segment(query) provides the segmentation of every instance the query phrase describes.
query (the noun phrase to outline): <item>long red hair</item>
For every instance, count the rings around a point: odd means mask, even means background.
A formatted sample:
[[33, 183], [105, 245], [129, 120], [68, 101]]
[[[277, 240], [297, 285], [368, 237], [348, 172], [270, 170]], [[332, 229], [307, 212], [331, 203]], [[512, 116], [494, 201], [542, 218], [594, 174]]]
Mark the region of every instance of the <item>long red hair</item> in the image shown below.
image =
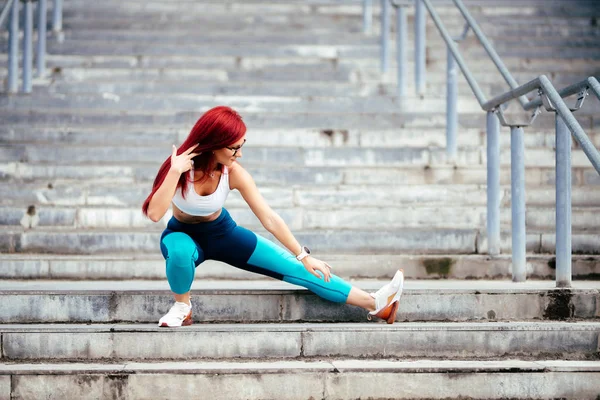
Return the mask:
[[[200, 117], [185, 140], [177, 150], [177, 155], [179, 155], [197, 143], [199, 144], [192, 152], [197, 153], [203, 153], [193, 159], [193, 165], [194, 171], [202, 172], [202, 181], [208, 179], [209, 174], [218, 167], [214, 156], [212, 152], [234, 144], [242, 138], [246, 131], [246, 127], [240, 115], [230, 107], [218, 106], [209, 110]], [[150, 201], [166, 177], [171, 166], [171, 157], [169, 156], [162, 164], [154, 181], [152, 191], [143, 203], [142, 210], [144, 215], [148, 216], [148, 209]], [[188, 186], [187, 173], [180, 175], [177, 187], [181, 189], [184, 197]]]

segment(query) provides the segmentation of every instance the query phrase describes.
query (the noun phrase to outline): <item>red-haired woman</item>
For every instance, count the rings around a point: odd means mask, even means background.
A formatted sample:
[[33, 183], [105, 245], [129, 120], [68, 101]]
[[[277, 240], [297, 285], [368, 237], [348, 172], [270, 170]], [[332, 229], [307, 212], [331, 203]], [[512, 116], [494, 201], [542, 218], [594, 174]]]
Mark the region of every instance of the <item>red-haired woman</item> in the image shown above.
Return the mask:
[[[144, 203], [143, 212], [156, 223], [163, 217], [172, 202], [174, 214], [161, 236], [160, 247], [166, 262], [166, 274], [171, 289], [174, 293], [175, 303], [167, 314], [160, 319], [159, 326], [170, 327], [192, 324], [190, 293], [196, 267], [205, 260], [210, 259], [221, 261], [237, 267], [305, 287], [320, 296], [334, 302], [344, 302], [364, 308], [374, 316], [394, 322], [403, 285], [403, 272], [399, 270], [392, 281], [372, 295], [353, 286], [331, 273], [329, 264], [313, 257], [306, 246], [301, 246], [280, 216], [269, 207], [259, 192], [251, 176], [236, 160], [242, 156], [242, 147], [246, 141], [246, 128], [240, 116], [232, 108], [220, 106], [208, 111], [199, 119], [180, 148], [173, 147], [171, 156], [162, 165], [154, 182], [152, 191]], [[228, 193], [234, 189], [239, 191], [246, 202], [265, 228], [277, 238], [292, 254], [264, 238], [236, 224], [223, 206]]]

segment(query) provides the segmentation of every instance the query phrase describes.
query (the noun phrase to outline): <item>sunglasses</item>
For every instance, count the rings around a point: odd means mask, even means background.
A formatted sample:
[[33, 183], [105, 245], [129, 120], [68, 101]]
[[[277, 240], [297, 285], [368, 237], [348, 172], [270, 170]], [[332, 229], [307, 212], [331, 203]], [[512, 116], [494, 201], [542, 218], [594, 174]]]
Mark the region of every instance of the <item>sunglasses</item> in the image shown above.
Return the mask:
[[233, 155], [234, 157], [237, 153], [243, 146], [246, 142], [246, 139], [244, 139], [244, 141], [240, 146], [236, 147], [225, 147], [228, 149], [233, 151], [232, 157]]

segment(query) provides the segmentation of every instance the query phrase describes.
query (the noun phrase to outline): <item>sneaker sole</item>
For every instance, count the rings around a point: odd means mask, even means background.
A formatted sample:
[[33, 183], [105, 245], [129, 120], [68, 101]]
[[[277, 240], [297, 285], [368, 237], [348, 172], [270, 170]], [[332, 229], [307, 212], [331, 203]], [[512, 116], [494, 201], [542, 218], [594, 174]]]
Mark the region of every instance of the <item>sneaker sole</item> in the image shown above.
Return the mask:
[[191, 312], [190, 312], [187, 317], [183, 320], [181, 325], [172, 325], [174, 326], [169, 325], [165, 322], [164, 322], [158, 327], [171, 327], [188, 326], [193, 324], [192, 316]]
[[404, 277], [404, 273], [403, 269], [399, 269], [402, 277], [400, 283], [400, 288], [397, 293], [394, 294], [391, 300], [386, 307], [385, 307], [376, 314], [369, 313], [366, 318], [370, 321], [372, 316], [385, 320], [389, 324], [394, 323], [399, 305], [399, 300], [402, 294], [403, 290]]

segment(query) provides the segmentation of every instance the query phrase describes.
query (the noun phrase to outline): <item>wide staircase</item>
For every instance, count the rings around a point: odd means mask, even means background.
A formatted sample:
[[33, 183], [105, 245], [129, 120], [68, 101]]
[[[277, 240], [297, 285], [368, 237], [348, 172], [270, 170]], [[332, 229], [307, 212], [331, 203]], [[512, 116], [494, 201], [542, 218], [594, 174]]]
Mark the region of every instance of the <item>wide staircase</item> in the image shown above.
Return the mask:
[[[64, 4], [64, 41], [48, 39], [48, 76], [34, 81], [33, 95], [0, 95], [0, 336], [1, 340], [0, 399], [185, 398], [228, 399], [338, 399], [555, 398], [596, 399], [600, 397], [600, 274], [600, 178], [575, 142], [573, 146], [573, 287], [555, 289], [554, 114], [544, 113], [525, 132], [527, 255], [528, 282], [511, 283], [510, 134], [503, 128], [501, 138], [501, 255], [487, 255], [485, 114], [460, 76], [458, 156], [449, 159], [445, 146], [445, 87], [446, 47], [430, 18], [427, 23], [427, 91], [418, 97], [412, 84], [413, 51], [408, 51], [409, 95], [400, 101], [395, 94], [395, 65], [382, 76], [379, 63], [379, 2], [371, 34], [362, 33], [362, 3], [329, 0], [283, 1], [172, 1], [70, 0]], [[159, 329], [155, 324], [172, 303], [158, 240], [168, 216], [154, 224], [140, 213], [161, 161], [169, 156], [172, 144], [180, 144], [204, 110], [226, 104], [239, 111], [248, 128], [242, 161], [270, 205], [285, 219], [300, 242], [334, 267], [333, 272], [372, 292], [403, 267], [407, 279], [396, 324], [368, 323], [363, 309], [327, 302], [302, 289], [209, 260], [197, 268], [192, 294], [195, 325], [178, 329]], [[600, 5], [593, 1], [470, 1], [465, 3], [520, 84], [545, 73], [558, 88], [600, 73]], [[472, 34], [459, 45], [487, 97], [508, 89]], [[596, 146], [600, 147], [600, 105], [591, 96], [575, 115]], [[225, 204], [237, 223], [271, 238], [236, 191]], [[465, 21], [450, 3], [436, 2], [436, 8], [453, 34], [460, 34]], [[409, 6], [409, 44], [413, 44], [413, 8]], [[2, 53], [0, 75], [6, 77], [7, 56]]]

